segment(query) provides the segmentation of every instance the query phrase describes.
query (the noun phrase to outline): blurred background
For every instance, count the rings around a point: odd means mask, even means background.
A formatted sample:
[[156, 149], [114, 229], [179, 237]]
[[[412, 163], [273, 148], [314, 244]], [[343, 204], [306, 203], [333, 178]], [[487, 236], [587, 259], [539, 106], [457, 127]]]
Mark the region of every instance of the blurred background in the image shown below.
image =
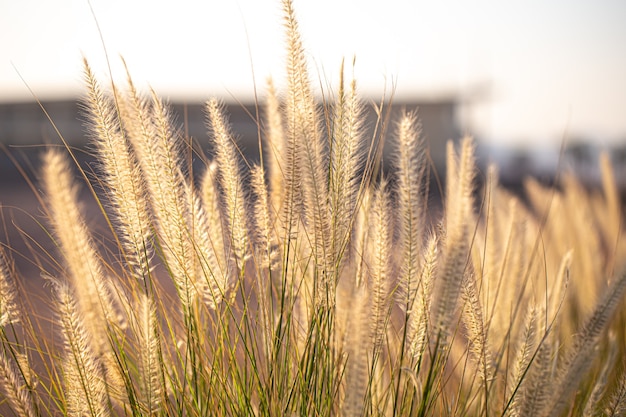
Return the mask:
[[[405, 0], [369, 1], [357, 0], [293, 0], [311, 67], [312, 78], [327, 92], [337, 87], [341, 59], [355, 63], [353, 71], [364, 99], [376, 102], [392, 96], [396, 107], [419, 108], [428, 141], [437, 164], [445, 141], [470, 134], [477, 138], [482, 163], [497, 162], [503, 182], [515, 185], [526, 173], [549, 179], [560, 169], [573, 168], [589, 184], [598, 180], [597, 155], [607, 150], [618, 169], [618, 180], [626, 187], [626, 24], [626, 2], [619, 0], [532, 0], [521, 2], [443, 0], [439, 1]], [[81, 58], [86, 56], [104, 85], [111, 78], [122, 83], [125, 77], [119, 56], [125, 57], [135, 82], [144, 89], [150, 86], [172, 103], [191, 137], [207, 142], [202, 101], [216, 95], [228, 103], [233, 127], [247, 150], [255, 150], [256, 125], [246, 110], [256, 97], [262, 99], [267, 76], [272, 76], [280, 88], [283, 76], [284, 46], [280, 0], [53, 0], [0, 0], [0, 142], [13, 154], [28, 155], [41, 151], [40, 143], [59, 143], [58, 137], [34, 98], [39, 98], [65, 138], [78, 148], [87, 144], [76, 101], [83, 94]], [[2, 152], [2, 183], [14, 183], [13, 164]]]

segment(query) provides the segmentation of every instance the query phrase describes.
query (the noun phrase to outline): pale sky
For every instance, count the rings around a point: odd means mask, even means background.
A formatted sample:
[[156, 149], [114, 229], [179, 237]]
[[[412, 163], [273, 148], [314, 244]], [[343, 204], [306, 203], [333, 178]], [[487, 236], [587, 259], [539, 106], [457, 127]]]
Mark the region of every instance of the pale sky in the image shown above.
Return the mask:
[[[475, 97], [470, 111], [462, 116], [463, 128], [487, 141], [538, 144], [550, 140], [558, 141], [565, 133], [614, 143], [626, 139], [626, 0], [545, 0], [509, 1], [481, 0], [470, 2], [459, 0], [293, 0], [314, 80], [335, 88], [341, 59], [356, 56], [355, 74], [362, 93], [378, 99], [395, 85], [397, 98], [453, 96]], [[284, 47], [280, 0], [91, 0], [113, 67], [113, 78], [123, 82], [118, 56], [125, 56], [136, 84], [153, 87], [160, 95], [172, 99], [207, 99], [212, 96], [245, 101], [251, 97], [255, 79], [260, 96], [269, 74], [279, 83], [283, 76]], [[86, 55], [102, 81], [109, 79], [104, 50], [87, 0], [0, 0], [0, 101], [27, 100], [31, 97], [18, 72], [40, 98], [79, 96], [82, 90], [81, 55]]]

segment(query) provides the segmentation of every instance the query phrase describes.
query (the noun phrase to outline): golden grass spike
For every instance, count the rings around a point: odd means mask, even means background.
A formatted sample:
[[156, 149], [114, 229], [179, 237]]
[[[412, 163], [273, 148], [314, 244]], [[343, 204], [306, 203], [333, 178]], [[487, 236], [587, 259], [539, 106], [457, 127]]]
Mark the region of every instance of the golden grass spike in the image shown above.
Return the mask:
[[35, 399], [31, 390], [24, 379], [23, 374], [18, 365], [12, 358], [7, 356], [5, 352], [0, 352], [0, 386], [4, 388], [4, 393], [13, 410], [21, 417], [33, 417], [39, 414], [36, 413], [37, 408], [35, 403]]
[[429, 322], [429, 315], [431, 303], [433, 283], [436, 275], [436, 270], [439, 257], [438, 254], [438, 240], [437, 236], [434, 232], [429, 239], [423, 251], [423, 260], [418, 282], [419, 282], [415, 298], [411, 304], [411, 308], [409, 311], [409, 317], [407, 338], [410, 356], [414, 359], [418, 359], [423, 354], [427, 337]]
[[100, 354], [109, 350], [107, 330], [109, 326], [115, 324], [118, 318], [118, 314], [112, 303], [108, 288], [105, 284], [101, 261], [94, 243], [78, 206], [78, 189], [72, 178], [72, 170], [63, 154], [51, 148], [44, 156], [43, 165], [43, 177], [50, 219], [55, 231], [60, 251], [68, 268], [69, 279], [77, 297], [77, 302], [89, 333], [91, 346]]
[[312, 99], [304, 55], [291, 0], [283, 0], [284, 19], [287, 41], [287, 93], [285, 99], [285, 154], [284, 175], [283, 222], [289, 236], [296, 231], [295, 223], [299, 218], [301, 211], [302, 192], [301, 188], [302, 174], [302, 154], [301, 149], [304, 142], [311, 140], [317, 130], [315, 104]]
[[[283, 6], [287, 40], [287, 91], [285, 107], [287, 150], [287, 164], [285, 188], [285, 225], [288, 229], [289, 233], [293, 233], [294, 215], [298, 217], [300, 208], [297, 200], [302, 197], [304, 222], [315, 262], [315, 280], [321, 282], [322, 286], [332, 292], [335, 284], [338, 265], [334, 264], [332, 257], [327, 175], [328, 175], [327, 147], [320, 130], [317, 103], [312, 93], [305, 57], [291, 0], [283, 0]], [[318, 300], [327, 299], [323, 302], [334, 303], [324, 289]]]
[[258, 309], [258, 319], [263, 337], [263, 345], [266, 356], [271, 349], [273, 320], [272, 299], [274, 287], [271, 281], [272, 275], [278, 265], [275, 248], [275, 235], [272, 231], [270, 209], [270, 197], [265, 180], [265, 173], [262, 166], [256, 165], [251, 170], [251, 183], [252, 191], [255, 197], [253, 213], [256, 232], [253, 236], [257, 269], [257, 275], [255, 281]]
[[457, 153], [456, 155], [454, 143], [449, 139], [446, 145], [446, 177], [444, 203], [447, 207], [447, 201], [457, 194], [458, 184], [458, 167], [459, 163]]
[[104, 376], [102, 366], [98, 359], [98, 355], [91, 349], [89, 341], [93, 336], [86, 327], [75, 302], [75, 295], [68, 286], [60, 282], [56, 282], [55, 287], [57, 298], [58, 319], [60, 324], [65, 346], [63, 367], [65, 396], [67, 403], [67, 411], [69, 415], [81, 415], [104, 416], [110, 415], [107, 397], [107, 387]]
[[265, 117], [266, 123], [265, 165], [264, 169], [269, 173], [269, 186], [271, 209], [270, 214], [274, 220], [280, 212], [283, 201], [284, 183], [286, 174], [285, 135], [282, 116], [279, 99], [272, 79], [270, 77], [267, 82], [267, 91]]
[[342, 415], [349, 416], [363, 416], [364, 406], [366, 400], [368, 383], [370, 373], [369, 365], [371, 361], [371, 330], [369, 326], [368, 290], [364, 285], [354, 289], [351, 297], [347, 322], [345, 351], [347, 355], [347, 360], [344, 379], [345, 383], [345, 397], [341, 409]]
[[608, 403], [604, 410], [604, 416], [609, 417], [615, 417], [622, 416], [626, 415], [626, 373], [622, 370], [621, 374], [618, 380], [615, 388], [611, 395]]
[[195, 281], [196, 289], [211, 310], [215, 310], [228, 292], [232, 285], [223, 251], [223, 241], [220, 227], [213, 229], [214, 224], [205, 210], [200, 198], [194, 190], [187, 186], [187, 191], [192, 209], [191, 218], [192, 240], [197, 260], [197, 270], [195, 274]]
[[1, 328], [10, 324], [15, 324], [19, 322], [21, 313], [16, 302], [17, 290], [16, 284], [10, 269], [9, 262], [4, 247], [0, 246], [0, 328]]
[[[501, 189], [496, 189], [490, 199], [494, 204], [493, 208], [488, 211], [489, 219], [485, 219], [486, 227], [491, 228], [492, 235], [487, 231], [485, 239], [485, 261], [481, 261], [481, 268], [474, 266], [476, 270], [483, 269], [481, 298], [485, 311], [486, 323], [491, 345], [494, 350], [502, 349], [509, 338], [509, 329], [513, 328], [513, 334], [519, 330], [517, 311], [524, 308], [528, 301], [527, 292], [524, 287], [526, 266], [529, 250], [525, 232], [527, 219], [523, 211], [518, 208], [520, 204], [516, 197], [511, 196]], [[473, 249], [477, 250], [480, 245], [476, 245]], [[488, 223], [493, 221], [494, 227]]]
[[[497, 211], [500, 203], [497, 191], [498, 181], [498, 173], [497, 168], [493, 165], [489, 165], [487, 172], [487, 178], [485, 188], [485, 213], [484, 217], [485, 237], [483, 259], [481, 259], [481, 265], [475, 265], [475, 269], [481, 271], [480, 278], [481, 294], [484, 301], [485, 316], [489, 317], [493, 314], [497, 304], [498, 291], [502, 286], [501, 279], [503, 278], [502, 269], [504, 262], [502, 250], [505, 249], [501, 243], [502, 235], [500, 213]], [[475, 245], [473, 250], [480, 249], [479, 245]]]
[[515, 400], [519, 405], [514, 409], [519, 416], [538, 415], [550, 400], [552, 393], [552, 387], [555, 379], [557, 355], [559, 347], [558, 335], [547, 326], [545, 305], [536, 308], [537, 324], [537, 331], [535, 334], [535, 339], [530, 342], [536, 347], [531, 350], [531, 360], [523, 376]]
[[531, 366], [531, 362], [533, 354], [537, 348], [538, 341], [538, 322], [537, 311], [534, 305], [531, 303], [525, 315], [525, 321], [523, 330], [518, 341], [514, 359], [511, 366], [508, 371], [509, 375], [507, 395], [511, 400], [510, 409], [510, 415], [515, 416], [520, 416], [521, 401], [520, 399], [523, 395], [524, 391], [519, 389], [522, 383], [529, 366]]
[[217, 165], [215, 161], [211, 161], [208, 165], [206, 170], [202, 177], [199, 191], [202, 203], [203, 210], [205, 214], [207, 222], [207, 227], [210, 231], [211, 243], [215, 254], [222, 269], [225, 270], [226, 268], [225, 238], [223, 230], [223, 218], [222, 209], [218, 193], [217, 182]]
[[355, 267], [354, 280], [352, 284], [355, 288], [361, 286], [365, 279], [367, 259], [366, 255], [368, 243], [370, 239], [370, 232], [369, 223], [371, 207], [373, 202], [373, 187], [369, 186], [364, 190], [363, 197], [358, 207], [358, 211], [356, 215], [352, 240], [352, 250], [355, 255], [353, 259], [356, 264]]
[[374, 194], [374, 199], [371, 216], [371, 230], [370, 235], [374, 238], [369, 249], [370, 262], [370, 276], [369, 289], [371, 309], [371, 339], [374, 345], [374, 350], [379, 351], [382, 347], [389, 311], [389, 302], [391, 287], [394, 283], [392, 279], [392, 229], [391, 225], [392, 213], [389, 193], [385, 179], [383, 180]]
[[128, 135], [138, 159], [145, 182], [153, 214], [156, 221], [157, 236], [171, 276], [177, 288], [178, 294], [184, 308], [190, 305], [197, 295], [194, 282], [197, 263], [196, 253], [191, 240], [192, 232], [189, 227], [191, 209], [189, 203], [179, 151], [180, 144], [177, 136], [172, 127], [168, 109], [153, 91], [151, 113], [146, 116], [143, 102], [137, 97], [131, 97], [136, 117], [135, 121], [137, 134]]
[[[84, 59], [84, 70], [87, 87], [86, 111], [89, 119], [91, 133], [95, 143], [106, 191], [115, 214], [116, 227], [115, 231], [119, 233], [126, 253], [125, 257], [134, 277], [144, 279], [149, 275], [152, 250], [150, 241], [151, 227], [144, 186], [135, 156], [131, 151], [113, 104], [104, 96], [87, 61]], [[127, 115], [125, 127], [136, 130], [138, 122]], [[116, 103], [123, 103], [122, 96]]]
[[330, 141], [330, 181], [331, 239], [333, 263], [339, 264], [350, 241], [352, 228], [356, 214], [357, 203], [361, 189], [361, 177], [360, 173], [364, 167], [361, 142], [362, 136], [362, 107], [357, 95], [356, 82], [352, 81], [346, 94], [343, 84], [343, 67], [342, 65], [339, 93], [333, 109], [333, 117]]
[[217, 170], [217, 179], [220, 184], [223, 195], [224, 213], [229, 234], [229, 249], [239, 269], [243, 269], [245, 261], [249, 254], [249, 242], [247, 222], [247, 203], [242, 181], [237, 153], [229, 127], [220, 104], [217, 99], [211, 99], [207, 104], [207, 110], [211, 134], [210, 137], [214, 147]]
[[[593, 388], [586, 402], [582, 414], [583, 417], [596, 417], [601, 409], [601, 401], [607, 390], [607, 386], [611, 380], [610, 374], [614, 372], [617, 356], [617, 349], [611, 349], [604, 360], [599, 373], [593, 383]], [[611, 347], [615, 343], [615, 339], [614, 335], [609, 335], [609, 344]]]
[[138, 341], [140, 359], [139, 364], [140, 391], [144, 405], [149, 415], [158, 411], [160, 407], [164, 390], [162, 377], [164, 364], [161, 357], [160, 336], [155, 303], [153, 299], [145, 293], [139, 295], [137, 310], [138, 312], [138, 318], [135, 331]]
[[453, 328], [452, 323], [455, 316], [469, 255], [471, 223], [473, 206], [472, 194], [473, 190], [472, 183], [474, 176], [474, 146], [471, 138], [466, 138], [462, 141], [459, 162], [449, 146], [448, 163], [455, 167], [449, 171], [448, 186], [448, 193], [445, 203], [445, 236], [442, 262], [434, 286], [434, 299], [431, 305], [431, 317], [434, 328], [434, 336], [446, 338]]
[[397, 255], [399, 259], [400, 274], [399, 290], [396, 296], [401, 307], [406, 311], [410, 309], [420, 284], [418, 275], [421, 264], [421, 256], [426, 218], [426, 186], [425, 182], [427, 165], [425, 144], [421, 134], [421, 124], [415, 113], [404, 113], [398, 124], [396, 136], [397, 148], [395, 158], [397, 162], [397, 186], [399, 221], [399, 237], [401, 248]]
[[557, 384], [552, 386], [554, 390], [550, 396], [551, 400], [543, 410], [540, 416], [558, 416], [567, 405], [571, 396], [579, 385], [582, 378], [592, 365], [591, 357], [599, 337], [605, 329], [616, 310], [622, 304], [626, 290], [626, 270], [623, 270], [619, 275], [615, 276], [613, 281], [604, 294], [598, 301], [593, 312], [577, 336], [573, 346], [559, 370]]
[[253, 236], [254, 243], [257, 250], [261, 255], [261, 260], [260, 264], [263, 269], [271, 268], [272, 264], [273, 252], [272, 245], [273, 241], [272, 224], [271, 222], [269, 194], [265, 180], [265, 172], [262, 166], [255, 165], [251, 171], [251, 187], [255, 197], [253, 209], [255, 228], [256, 232]]
[[486, 390], [481, 390], [483, 394], [488, 392], [488, 384], [490, 384], [494, 372], [493, 365], [493, 353], [491, 350], [488, 339], [488, 333], [485, 324], [485, 318], [483, 308], [480, 302], [475, 277], [472, 274], [465, 279], [463, 290], [465, 300], [464, 307], [463, 321], [467, 330], [467, 336], [469, 344], [469, 354], [476, 367], [477, 372], [481, 379], [480, 383]]

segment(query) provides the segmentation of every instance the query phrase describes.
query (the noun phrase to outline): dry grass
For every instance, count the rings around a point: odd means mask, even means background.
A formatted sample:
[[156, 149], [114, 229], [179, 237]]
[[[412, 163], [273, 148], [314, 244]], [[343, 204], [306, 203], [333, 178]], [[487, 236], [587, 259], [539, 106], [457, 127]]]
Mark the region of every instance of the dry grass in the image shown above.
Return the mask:
[[[269, 82], [264, 116], [258, 127], [265, 141], [262, 164], [245, 168], [219, 99], [207, 101], [207, 125], [214, 154], [208, 158], [199, 183], [181, 153], [185, 143], [166, 106], [156, 94], [141, 95], [128, 77], [125, 87], [102, 88], [85, 61], [86, 96], [84, 108], [99, 165], [94, 176], [75, 169], [67, 152], [51, 149], [43, 155], [42, 198], [57, 252], [38, 264], [52, 285], [51, 305], [57, 314], [47, 320], [29, 313], [17, 272], [11, 266], [11, 246], [0, 252], [0, 403], [16, 415], [158, 415], [162, 416], [251, 415], [361, 416], [398, 415], [513, 416], [622, 415], [626, 409], [626, 374], [624, 370], [626, 273], [621, 267], [626, 255], [621, 205], [607, 158], [602, 159], [603, 189], [588, 192], [573, 177], [564, 176], [558, 190], [527, 180], [527, 204], [498, 185], [497, 169], [489, 167], [480, 190], [472, 139], [449, 144], [442, 216], [434, 221], [428, 205], [428, 158], [417, 115], [405, 114], [395, 123], [394, 166], [384, 174], [379, 170], [381, 137], [366, 137], [356, 83], [343, 81], [343, 65], [336, 97], [320, 107], [313, 94], [291, 1], [283, 0], [287, 48], [287, 90], [279, 94]], [[114, 244], [106, 246], [85, 219], [77, 193], [80, 181], [98, 198]], [[378, 132], [385, 131], [385, 118], [381, 116]]]

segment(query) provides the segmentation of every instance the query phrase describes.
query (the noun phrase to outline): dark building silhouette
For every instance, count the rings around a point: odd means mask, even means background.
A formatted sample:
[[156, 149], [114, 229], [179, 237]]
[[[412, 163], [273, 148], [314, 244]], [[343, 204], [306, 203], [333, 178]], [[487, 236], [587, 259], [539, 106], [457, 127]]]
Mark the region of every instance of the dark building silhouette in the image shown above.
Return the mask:
[[[62, 101], [46, 101], [39, 104], [34, 102], [12, 103], [0, 103], [0, 143], [10, 146], [25, 146], [61, 143], [54, 127], [55, 126], [66, 141], [71, 145], [80, 148], [88, 144], [89, 139], [85, 125], [85, 117], [78, 102], [71, 100]], [[411, 101], [395, 102], [387, 109], [390, 113], [385, 138], [386, 146], [384, 155], [388, 155], [392, 148], [391, 139], [395, 131], [395, 125], [402, 111], [417, 111], [422, 123], [424, 137], [428, 144], [432, 159], [438, 167], [442, 167], [445, 156], [445, 144], [449, 139], [458, 140], [460, 136], [456, 113], [458, 103], [452, 96], [439, 99], [424, 101]], [[246, 155], [253, 158], [258, 154], [258, 125], [255, 120], [257, 112], [253, 103], [236, 104], [228, 103], [226, 109], [233, 131], [241, 148]], [[193, 138], [202, 146], [208, 145], [206, 119], [203, 103], [195, 102], [186, 104], [174, 102], [170, 106], [180, 132]], [[373, 105], [366, 105], [366, 137], [371, 137], [377, 118]], [[257, 109], [262, 120], [263, 115], [263, 106]]]

